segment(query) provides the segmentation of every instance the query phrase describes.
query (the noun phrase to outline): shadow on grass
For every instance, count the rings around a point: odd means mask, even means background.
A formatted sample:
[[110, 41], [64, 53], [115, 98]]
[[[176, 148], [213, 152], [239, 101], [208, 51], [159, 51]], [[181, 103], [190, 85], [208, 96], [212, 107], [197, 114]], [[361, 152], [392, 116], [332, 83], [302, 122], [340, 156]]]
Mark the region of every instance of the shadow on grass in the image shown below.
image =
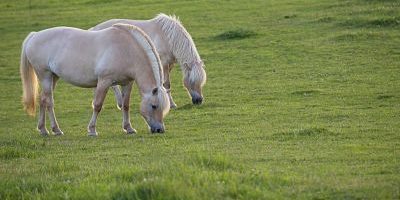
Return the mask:
[[311, 138], [315, 139], [322, 138], [326, 138], [332, 136], [336, 136], [340, 134], [331, 131], [325, 128], [312, 127], [312, 128], [297, 129], [273, 134], [271, 138], [276, 140], [283, 141], [293, 140], [302, 139], [311, 139]]
[[347, 27], [362, 28], [371, 28], [390, 27], [396, 27], [400, 26], [400, 16], [395, 16], [393, 17], [385, 17], [374, 19], [350, 19], [345, 21], [341, 23], [339, 23], [339, 25]]
[[257, 35], [257, 33], [251, 30], [248, 30], [241, 28], [239, 29], [238, 29], [226, 31], [213, 37], [213, 39], [220, 40], [236, 40], [248, 38], [252, 37]]
[[182, 106], [179, 106], [175, 109], [178, 110], [182, 110], [199, 109], [211, 108], [222, 107], [227, 107], [220, 104], [212, 102], [213, 103], [207, 103], [207, 102], [200, 105], [196, 105], [192, 104], [189, 103]]
[[389, 99], [395, 97], [392, 95], [379, 95], [377, 98], [377, 99], [382, 100]]
[[320, 94], [322, 93], [318, 90], [302, 90], [300, 91], [296, 91], [291, 93], [292, 95], [299, 96], [309, 97], [310, 96], [315, 96]]
[[119, 0], [90, 0], [85, 2], [82, 4], [89, 5], [104, 4], [106, 4], [121, 1]]
[[322, 17], [317, 19], [316, 22], [323, 23], [329, 23], [335, 21], [335, 18], [328, 16], [326, 17]]
[[383, 38], [387, 38], [388, 36], [383, 33], [381, 33], [375, 32], [377, 33], [371, 32], [351, 32], [347, 33], [344, 33], [334, 37], [333, 40], [340, 42], [356, 41], [371, 40], [375, 39], [376, 40], [380, 40]]

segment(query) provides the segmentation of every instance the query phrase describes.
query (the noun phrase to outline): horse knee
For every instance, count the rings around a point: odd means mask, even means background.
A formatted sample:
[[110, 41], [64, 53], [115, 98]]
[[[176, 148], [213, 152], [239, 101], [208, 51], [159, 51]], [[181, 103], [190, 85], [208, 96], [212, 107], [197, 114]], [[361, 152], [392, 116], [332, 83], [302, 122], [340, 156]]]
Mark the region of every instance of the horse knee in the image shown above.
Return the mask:
[[43, 95], [40, 99], [40, 105], [45, 105], [47, 102], [46, 96], [45, 98]]
[[100, 112], [102, 108], [102, 104], [100, 103], [93, 103], [93, 110], [96, 112]]
[[40, 97], [40, 103], [44, 104], [48, 104], [51, 103], [51, 99], [49, 98], [53, 98], [52, 97], [51, 93], [47, 92], [42, 92], [41, 96]]
[[123, 110], [125, 111], [129, 111], [129, 105], [123, 104]]

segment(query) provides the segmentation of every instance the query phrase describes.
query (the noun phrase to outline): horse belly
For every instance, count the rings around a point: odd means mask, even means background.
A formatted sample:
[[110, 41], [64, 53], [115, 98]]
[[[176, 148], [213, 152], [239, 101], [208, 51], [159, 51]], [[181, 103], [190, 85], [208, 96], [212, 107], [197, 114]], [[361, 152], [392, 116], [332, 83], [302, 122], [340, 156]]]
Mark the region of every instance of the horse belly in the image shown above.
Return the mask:
[[83, 66], [69, 66], [61, 64], [50, 64], [50, 68], [52, 72], [58, 76], [63, 80], [71, 84], [79, 87], [83, 87], [87, 88], [96, 87], [98, 78], [96, 76], [91, 68]]
[[77, 77], [70, 79], [66, 80], [65, 78], [64, 80], [73, 85], [80, 87], [88, 88], [92, 88], [97, 86], [97, 78], [89, 78], [85, 77], [81, 76], [83, 77]]

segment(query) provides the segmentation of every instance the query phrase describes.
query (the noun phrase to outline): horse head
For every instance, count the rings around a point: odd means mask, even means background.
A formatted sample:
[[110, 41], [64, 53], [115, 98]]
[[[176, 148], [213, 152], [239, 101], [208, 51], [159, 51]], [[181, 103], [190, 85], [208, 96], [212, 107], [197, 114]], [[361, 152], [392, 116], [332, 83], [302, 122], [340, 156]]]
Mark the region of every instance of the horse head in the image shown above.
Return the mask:
[[202, 88], [204, 85], [206, 81], [206, 73], [204, 69], [204, 65], [203, 61], [197, 61], [189, 63], [184, 63], [185, 72], [184, 75], [184, 79], [183, 81], [185, 86], [192, 98], [193, 105], [194, 104], [201, 104], [203, 100]]
[[142, 99], [141, 106], [141, 113], [143, 117], [147, 123], [152, 133], [164, 133], [165, 129], [163, 119], [168, 112], [169, 112], [170, 106], [169, 99], [166, 92], [165, 88], [161, 87], [157, 87], [153, 89], [152, 90], [152, 91], [146, 94], [144, 94]]

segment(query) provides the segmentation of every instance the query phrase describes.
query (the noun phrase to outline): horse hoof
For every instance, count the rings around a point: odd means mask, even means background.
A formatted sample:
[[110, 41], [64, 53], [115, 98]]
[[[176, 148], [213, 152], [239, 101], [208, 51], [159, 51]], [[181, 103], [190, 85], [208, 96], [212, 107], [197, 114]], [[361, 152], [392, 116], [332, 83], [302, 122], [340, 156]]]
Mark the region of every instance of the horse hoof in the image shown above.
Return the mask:
[[94, 137], [98, 136], [97, 132], [90, 132], [89, 131], [88, 136], [93, 137]]
[[61, 131], [56, 131], [58, 132], [54, 132], [52, 133], [56, 136], [61, 136], [65, 134]]
[[64, 135], [64, 134], [59, 128], [55, 128], [52, 130], [53, 134], [53, 135], [58, 136]]
[[38, 127], [37, 129], [40, 133], [41, 136], [49, 136], [49, 133], [47, 129], [45, 128], [40, 128]]
[[126, 132], [128, 135], [135, 134], [137, 133], [135, 129], [131, 128], [133, 129], [127, 130], [126, 131]]
[[47, 132], [42, 132], [40, 133], [41, 135], [42, 136], [46, 137], [49, 136], [49, 133]]
[[177, 106], [174, 102], [173, 104], [170, 104], [170, 108], [173, 109], [177, 108]]

